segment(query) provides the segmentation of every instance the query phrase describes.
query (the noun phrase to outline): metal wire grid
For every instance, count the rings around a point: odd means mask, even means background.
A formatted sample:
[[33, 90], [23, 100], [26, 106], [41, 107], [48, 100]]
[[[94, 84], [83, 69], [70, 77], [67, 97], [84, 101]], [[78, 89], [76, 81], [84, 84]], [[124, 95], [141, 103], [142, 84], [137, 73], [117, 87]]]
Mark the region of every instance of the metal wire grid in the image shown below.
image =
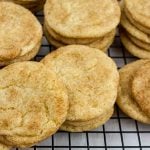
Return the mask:
[[[121, 112], [117, 106], [115, 106], [116, 110], [113, 116], [106, 124], [97, 129], [91, 131], [80, 133], [72, 133], [59, 131], [48, 139], [37, 145], [31, 148], [27, 149], [28, 150], [150, 150], [150, 126], [142, 124], [126, 116]], [[118, 67], [118, 69], [130, 62], [136, 60], [136, 58], [131, 55], [125, 50], [120, 41], [119, 33], [118, 35], [117, 33], [114, 43], [108, 51], [108, 55], [117, 63]], [[34, 60], [38, 61], [40, 60], [46, 55], [53, 50], [53, 46], [49, 45], [46, 39], [43, 34], [43, 40], [41, 49], [39, 53], [34, 59]], [[43, 14], [38, 12], [37, 16], [41, 22], [42, 24], [43, 20]], [[20, 149], [15, 149], [18, 150]]]

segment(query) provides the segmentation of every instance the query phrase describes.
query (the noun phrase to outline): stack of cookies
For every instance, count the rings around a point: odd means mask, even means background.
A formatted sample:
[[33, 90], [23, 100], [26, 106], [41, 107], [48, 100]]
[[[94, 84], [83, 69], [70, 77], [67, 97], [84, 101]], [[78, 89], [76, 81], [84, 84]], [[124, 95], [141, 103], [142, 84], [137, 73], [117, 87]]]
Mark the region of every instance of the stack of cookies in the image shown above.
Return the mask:
[[48, 55], [41, 61], [49, 70], [54, 71], [59, 79], [63, 82], [66, 87], [68, 91], [69, 103], [69, 109], [66, 121], [61, 127], [60, 129], [66, 131], [77, 132], [90, 130], [96, 128], [104, 123], [111, 117], [113, 113], [115, 100], [116, 100], [119, 77], [116, 65], [111, 58], [109, 58], [106, 54], [102, 52], [97, 49], [79, 45], [69, 45], [71, 46], [62, 47]]
[[112, 59], [102, 52], [97, 49], [79, 45], [71, 45], [59, 49], [46, 56], [41, 62], [24, 61], [11, 64], [0, 70], [0, 81], [1, 85], [0, 92], [0, 143], [0, 149], [8, 150], [12, 147], [24, 148], [32, 146], [54, 134], [59, 129], [67, 131], [76, 132], [91, 130], [103, 124], [113, 115], [114, 105], [117, 95], [117, 91], [119, 79], [119, 75], [115, 64]]
[[137, 61], [127, 65], [120, 70], [120, 83], [118, 95], [117, 103], [123, 112], [125, 113], [132, 118], [141, 122], [145, 123], [150, 124], [150, 80], [150, 60], [148, 59], [142, 59], [144, 60], [139, 60]]
[[29, 9], [33, 12], [37, 12], [42, 9], [45, 2], [45, 0], [0, 0], [1, 1], [6, 1], [13, 2], [17, 4], [21, 5]]
[[62, 0], [47, 0], [44, 10], [45, 18], [44, 28], [47, 39], [50, 43], [56, 47], [61, 47], [66, 45], [75, 44], [82, 44], [105, 51], [109, 48], [108, 47], [112, 44], [115, 34], [115, 31], [118, 24], [120, 20], [120, 9], [117, 0]]
[[123, 8], [122, 9], [121, 26], [122, 28], [120, 29], [121, 39], [123, 44], [128, 51], [135, 56], [141, 58], [150, 58], [150, 6], [150, 0], [124, 0]]
[[22, 61], [29, 60], [35, 56], [38, 52], [40, 48], [41, 44], [42, 36], [42, 27], [35, 16], [28, 10], [25, 8], [19, 5], [15, 4], [11, 2], [0, 2], [0, 66], [4, 66], [12, 63]]
[[[46, 139], [57, 131], [65, 120], [67, 115], [68, 107], [68, 94], [66, 89], [62, 83], [58, 79], [54, 72], [49, 71], [42, 63], [25, 61], [26, 62], [20, 62], [14, 63], [0, 70], [0, 81], [1, 85], [0, 94], [1, 99], [0, 100], [0, 142], [1, 142], [11, 147], [29, 147], [34, 145], [42, 140]], [[0, 150], [6, 150], [10, 148], [0, 144]]]

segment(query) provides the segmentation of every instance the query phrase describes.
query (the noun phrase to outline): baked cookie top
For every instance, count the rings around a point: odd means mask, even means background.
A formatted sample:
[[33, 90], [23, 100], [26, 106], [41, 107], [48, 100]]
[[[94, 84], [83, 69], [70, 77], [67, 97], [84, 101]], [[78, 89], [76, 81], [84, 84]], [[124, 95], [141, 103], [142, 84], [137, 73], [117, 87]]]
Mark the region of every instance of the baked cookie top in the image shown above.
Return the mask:
[[148, 59], [150, 58], [150, 51], [149, 51], [138, 46], [131, 41], [133, 40], [129, 40], [131, 39], [127, 36], [126, 32], [123, 31], [125, 30], [120, 30], [120, 35], [122, 42], [123, 43], [125, 47], [130, 53], [139, 58]]
[[45, 17], [45, 19], [50, 27], [54, 30], [61, 35], [68, 37], [77, 38], [92, 38], [101, 37], [116, 28], [120, 20], [120, 8], [118, 2], [115, 0], [64, 0], [60, 0], [62, 1], [56, 0], [48, 0], [45, 5], [44, 11]]
[[129, 12], [133, 19], [138, 22], [145, 27], [146, 27], [150, 28], [150, 0], [125, 0], [125, 4], [126, 8]]
[[99, 116], [111, 108], [112, 108], [115, 102], [117, 94], [117, 90], [119, 77], [116, 65], [107, 55], [97, 49], [91, 48], [86, 46], [76, 45], [71, 45], [64, 47], [60, 48], [45, 57], [42, 61], [49, 69], [55, 71], [59, 79], [63, 81], [66, 86], [68, 90], [70, 107], [68, 113], [67, 120], [74, 121], [85, 121], [90, 120]]
[[140, 67], [135, 74], [134, 79], [133, 77], [132, 88], [132, 92], [135, 100], [139, 105], [143, 111], [144, 112], [150, 117], [150, 61]]
[[26, 61], [26, 62], [15, 63], [8, 66], [0, 70], [0, 98], [1, 96], [0, 103], [0, 134], [5, 135], [6, 141], [10, 141], [9, 145], [10, 144], [17, 147], [24, 147], [27, 145], [32, 145], [46, 138], [56, 132], [63, 122], [65, 121], [67, 113], [68, 107], [68, 98], [66, 90], [61, 83], [57, 78], [54, 73], [48, 70], [42, 63]]
[[0, 60], [4, 61], [8, 60], [12, 60], [20, 56], [22, 56], [29, 52], [36, 47], [37, 44], [41, 41], [42, 35], [42, 28], [40, 24], [34, 15], [28, 10], [19, 5], [9, 2], [0, 2]]
[[120, 76], [119, 88], [118, 93], [117, 103], [122, 111], [132, 118], [141, 122], [150, 124], [150, 118], [143, 112], [138, 104], [135, 100], [132, 95], [132, 82], [136, 72], [139, 68], [149, 61], [148, 59], [142, 59], [137, 61], [136, 61], [132, 63], [128, 64], [119, 70]]

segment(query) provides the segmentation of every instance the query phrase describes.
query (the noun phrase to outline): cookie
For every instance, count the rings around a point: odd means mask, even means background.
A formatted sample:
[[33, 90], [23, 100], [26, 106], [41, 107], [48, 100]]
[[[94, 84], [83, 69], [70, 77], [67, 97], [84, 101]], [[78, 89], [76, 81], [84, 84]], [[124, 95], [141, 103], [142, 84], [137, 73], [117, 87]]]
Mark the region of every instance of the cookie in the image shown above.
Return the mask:
[[131, 24], [127, 18], [124, 13], [124, 11], [122, 12], [121, 21], [121, 26], [129, 33], [134, 37], [146, 43], [149, 43], [150, 45], [150, 36], [147, 34], [143, 32], [138, 29], [133, 25]]
[[58, 80], [55, 74], [47, 69], [42, 63], [25, 61], [26, 62], [20, 62], [12, 64], [0, 70], [0, 84], [1, 82], [0, 97], [1, 97], [0, 104], [1, 109], [0, 112], [0, 121], [1, 119], [0, 128], [0, 134], [5, 140], [5, 144], [11, 145], [13, 147], [28, 147], [33, 145], [47, 138], [56, 132], [65, 120], [67, 115], [68, 105], [68, 95], [66, 89], [62, 83]]
[[[2, 66], [10, 64], [10, 63], [22, 60], [29, 60], [33, 58], [37, 53], [40, 47], [41, 42], [42, 38], [42, 28], [40, 24], [34, 15], [28, 10], [19, 5], [9, 2], [0, 2], [0, 52], [0, 66]], [[28, 56], [28, 57], [25, 56], [29, 55]]]
[[130, 14], [127, 9], [124, 9], [125, 14], [131, 23], [137, 28], [147, 34], [150, 34], [150, 28], [145, 27], [140, 24], [136, 21], [134, 20]]
[[121, 69], [119, 70], [120, 76], [119, 88], [118, 93], [117, 103], [120, 109], [126, 114], [132, 118], [141, 122], [145, 123], [150, 124], [150, 118], [142, 111], [140, 106], [137, 103], [132, 96], [132, 92], [131, 87], [133, 79], [135, 75], [136, 71], [138, 71], [141, 67], [142, 66], [150, 60], [139, 60], [129, 64], [125, 66]]
[[87, 131], [97, 128], [107, 122], [113, 114], [114, 110], [113, 108], [111, 109], [103, 114], [103, 115], [99, 117], [94, 120], [88, 122], [90, 123], [86, 124], [86, 123], [82, 125], [81, 124], [80, 122], [78, 125], [75, 125], [74, 121], [72, 124], [68, 124], [66, 121], [60, 128], [60, 130], [66, 131], [77, 132]]
[[99, 117], [103, 114], [108, 110], [113, 107], [116, 99], [117, 94], [118, 82], [119, 78], [117, 68], [114, 62], [104, 53], [96, 49], [81, 45], [72, 45], [68, 46], [62, 47], [53, 52], [45, 57], [41, 62], [48, 68], [56, 73], [59, 79], [65, 84], [68, 91], [70, 106], [67, 117], [66, 121], [73, 121], [78, 122], [89, 121], [95, 118]]
[[120, 20], [120, 8], [118, 3], [117, 0], [75, 0], [77, 1], [71, 0], [62, 0], [61, 2], [58, 0], [48, 0], [45, 5], [44, 12], [45, 16], [45, 20], [47, 21], [48, 26], [50, 26], [54, 31], [63, 36], [70, 38], [97, 38], [102, 37], [116, 28]]
[[[150, 3], [146, 0], [140, 2], [138, 1], [139, 0], [128, 1], [130, 0], [125, 0], [124, 2], [121, 19], [121, 27], [120, 31], [121, 36], [121, 40], [126, 49], [132, 54], [137, 57], [142, 58], [150, 58], [150, 38], [149, 34], [150, 28], [144, 26], [144, 22], [143, 24], [140, 24], [135, 16], [137, 16], [141, 15], [141, 17], [143, 16], [143, 18], [142, 17], [141, 20], [149, 15], [147, 14], [148, 10], [148, 6]], [[139, 2], [137, 5], [135, 5], [137, 1], [138, 2]], [[142, 12], [140, 15], [140, 11]], [[136, 7], [135, 8], [135, 9], [132, 8]]]
[[127, 35], [132, 42], [139, 47], [141, 47], [141, 48], [146, 50], [149, 51], [150, 51], [150, 44], [143, 42], [134, 37], [128, 33], [127, 34]]
[[149, 8], [150, 4], [150, 1], [148, 0], [125, 0], [125, 4], [126, 8], [131, 15], [133, 19], [137, 22], [142, 26], [150, 29], [150, 6]]
[[143, 59], [148, 58], [149, 60], [150, 56], [150, 51], [148, 51], [145, 49], [143, 49], [139, 47], [132, 42], [131, 41], [127, 36], [125, 32], [124, 31], [120, 31], [120, 34], [121, 40], [124, 46], [130, 53], [139, 58], [145, 58]]
[[[113, 42], [115, 35], [115, 30], [109, 33], [109, 34], [104, 37], [97, 40], [88, 44], [84, 44], [90, 47], [100, 49], [102, 51], [106, 52], [110, 46]], [[57, 48], [62, 47], [68, 45], [60, 41], [56, 40], [56, 38], [54, 39], [48, 32], [46, 26], [44, 26], [44, 31], [46, 38], [50, 44], [51, 44]], [[80, 45], [79, 43], [78, 45]]]
[[148, 62], [141, 66], [139, 70], [137, 70], [133, 79], [132, 86], [132, 93], [135, 100], [138, 104], [142, 110], [146, 115], [150, 117], [150, 99], [149, 101], [150, 93], [150, 84], [149, 86], [150, 80], [150, 61], [148, 61]]

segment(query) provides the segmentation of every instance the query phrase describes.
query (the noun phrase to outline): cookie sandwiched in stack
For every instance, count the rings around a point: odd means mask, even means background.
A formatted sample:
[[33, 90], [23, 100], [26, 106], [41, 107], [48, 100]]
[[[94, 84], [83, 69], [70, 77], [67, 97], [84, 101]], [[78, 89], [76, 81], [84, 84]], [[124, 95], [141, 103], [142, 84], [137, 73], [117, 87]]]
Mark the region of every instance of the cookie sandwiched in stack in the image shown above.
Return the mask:
[[120, 33], [122, 42], [125, 47], [130, 53], [139, 58], [150, 58], [150, 6], [150, 1], [148, 0], [124, 0], [124, 4], [122, 7], [121, 26]]
[[65, 120], [67, 116], [68, 106], [68, 96], [67, 91], [63, 84], [58, 80], [55, 74], [47, 69], [42, 63], [36, 62], [24, 61], [26, 62], [20, 62], [14, 63], [0, 70], [0, 81], [1, 85], [0, 94], [1, 99], [0, 100], [0, 141], [3, 143], [12, 147], [29, 147], [34, 145], [42, 140], [47, 138], [56, 132]]
[[3, 1], [13, 2], [17, 4], [21, 5], [30, 10], [33, 12], [37, 12], [41, 10], [42, 9], [44, 5], [46, 0], [0, 0], [0, 2]]
[[102, 52], [97, 49], [81, 45], [72, 45], [68, 46], [62, 47], [46, 56], [41, 62], [50, 70], [54, 71], [59, 79], [63, 82], [66, 87], [68, 91], [69, 103], [69, 109], [66, 121], [60, 128], [62, 130], [74, 132], [78, 132], [90, 130], [98, 127], [103, 124], [112, 116], [114, 108], [114, 104], [116, 99], [119, 79], [119, 75], [115, 64], [112, 59], [108, 57], [105, 53]]
[[47, 38], [48, 41], [53, 45], [58, 48], [66, 45], [77, 44], [81, 44], [85, 45], [102, 50], [102, 51], [106, 51], [112, 43], [115, 35], [115, 31], [118, 24], [120, 20], [120, 9], [117, 0], [75, 0], [77, 1], [71, 0], [47, 0], [47, 1], [44, 8], [45, 19], [44, 26], [45, 34]]
[[36, 18], [30, 11], [23, 7], [19, 5], [15, 4], [11, 2], [0, 2], [0, 66], [4, 66], [15, 62], [29, 60], [33, 58], [38, 52], [40, 48], [41, 44], [42, 36], [42, 28], [40, 24]]
[[117, 103], [122, 111], [132, 118], [138, 121], [145, 123], [150, 124], [150, 98], [149, 100], [150, 94], [150, 61], [149, 59], [141, 60], [143, 59], [139, 60], [127, 65], [121, 69], [120, 70], [120, 81], [119, 90], [118, 94]]

